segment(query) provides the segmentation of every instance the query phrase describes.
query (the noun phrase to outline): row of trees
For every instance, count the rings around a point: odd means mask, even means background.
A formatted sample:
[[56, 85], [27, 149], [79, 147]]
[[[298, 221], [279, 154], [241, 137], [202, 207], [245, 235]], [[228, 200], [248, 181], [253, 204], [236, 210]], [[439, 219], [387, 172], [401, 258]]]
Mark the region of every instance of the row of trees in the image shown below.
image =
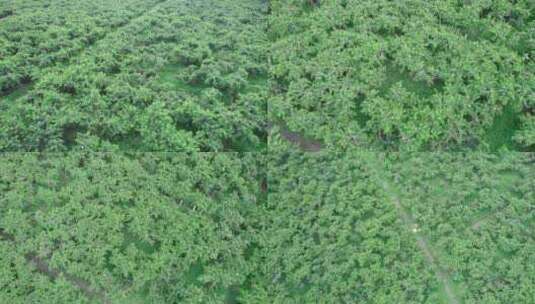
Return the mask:
[[[535, 92], [533, 1], [413, 1], [393, 5], [388, 1], [332, 1], [278, 0], [269, 2], [270, 18], [265, 15], [268, 5], [263, 1], [224, 2], [198, 1], [192, 4], [181, 1], [150, 0], [67, 2], [60, 0], [34, 4], [41, 10], [31, 10], [27, 2], [16, 0], [9, 3], [10, 15], [3, 18], [0, 30], [0, 90], [8, 102], [2, 104], [0, 151], [66, 150], [82, 146], [100, 150], [121, 149], [191, 151], [257, 150], [265, 149], [265, 127], [267, 120], [286, 123], [290, 129], [325, 142], [328, 147], [346, 148], [354, 146], [380, 150], [452, 150], [473, 149], [496, 150], [502, 148], [532, 150], [534, 143], [533, 101]], [[172, 71], [171, 81], [162, 81], [162, 71]]]
[[[0, 160], [0, 260], [4, 266], [0, 275], [0, 301], [8, 303], [101, 303], [302, 303], [306, 302], [445, 303], [443, 280], [437, 278], [437, 269], [450, 280], [455, 297], [464, 303], [528, 303], [532, 297], [534, 240], [532, 234], [534, 219], [535, 154], [509, 153], [500, 155], [447, 153], [381, 154], [368, 152], [316, 153], [274, 151], [268, 156], [258, 153], [93, 153], [81, 152], [37, 154], [31, 153], [3, 154]], [[414, 219], [410, 227], [404, 218], [406, 213]], [[427, 242], [428, 254], [418, 242]], [[405, 211], [397, 210], [395, 199]]]
[[0, 28], [0, 96], [5, 96], [17, 89], [22, 85], [35, 81], [47, 73], [47, 68], [55, 65], [68, 63], [72, 57], [104, 37], [110, 32], [124, 25], [150, 8], [161, 0], [154, 0], [144, 1], [136, 0], [118, 1], [110, 3], [109, 1], [67, 1], [56, 0], [50, 1], [34, 1], [32, 9], [28, 8], [26, 1], [15, 1], [9, 4], [5, 4], [11, 13], [9, 17], [2, 21]]
[[322, 1], [321, 5], [311, 5], [306, 1], [281, 0], [272, 2], [269, 33], [272, 40], [270, 75], [275, 82], [277, 90], [270, 103], [270, 121], [286, 121], [291, 130], [303, 132], [306, 136], [323, 140], [329, 146], [340, 148], [355, 146], [385, 150], [457, 150], [471, 148], [495, 150], [505, 146], [510, 149], [533, 150], [533, 103], [535, 91], [535, 23], [533, 2], [525, 0], [517, 1], [406, 1], [402, 2], [349, 0], [345, 1]]
[[420, 153], [413, 155], [397, 155], [391, 159], [390, 179], [397, 180], [397, 186], [400, 190], [400, 201], [404, 207], [412, 213], [422, 234], [427, 236], [438, 255], [441, 268], [445, 269], [457, 287], [459, 295], [464, 303], [528, 303], [533, 299], [532, 287], [535, 283], [535, 270], [532, 265], [535, 260], [535, 240], [532, 233], [535, 221], [535, 167], [533, 161], [535, 155], [524, 153], [507, 153], [501, 156], [471, 153], [466, 155], [449, 153], [439, 154]]
[[[259, 150], [265, 148], [266, 86], [263, 82], [266, 75], [264, 6], [256, 1], [234, 2], [197, 1], [193, 3], [182, 1], [164, 1], [116, 31], [111, 32], [78, 55], [71, 58], [68, 65], [61, 65], [41, 70], [42, 75], [32, 88], [20, 98], [2, 105], [0, 147], [1, 151], [58, 151], [81, 149], [112, 151], [122, 149], [132, 149], [144, 151], [194, 151]], [[162, 78], [162, 71], [175, 67], [171, 81]], [[122, 10], [111, 5], [103, 11], [114, 11], [120, 15]], [[124, 14], [121, 20], [126, 20], [130, 14]], [[54, 18], [54, 12], [48, 12], [50, 18]], [[149, 8], [149, 2], [142, 7]]]
[[255, 243], [266, 198], [262, 185], [266, 182], [265, 161], [260, 155], [230, 153], [169, 154], [161, 153], [133, 154], [105, 153], [97, 154], [72, 152], [67, 154], [4, 154], [0, 159], [0, 261], [0, 303], [223, 303], [237, 296], [236, 289], [245, 284], [253, 265], [247, 260]]

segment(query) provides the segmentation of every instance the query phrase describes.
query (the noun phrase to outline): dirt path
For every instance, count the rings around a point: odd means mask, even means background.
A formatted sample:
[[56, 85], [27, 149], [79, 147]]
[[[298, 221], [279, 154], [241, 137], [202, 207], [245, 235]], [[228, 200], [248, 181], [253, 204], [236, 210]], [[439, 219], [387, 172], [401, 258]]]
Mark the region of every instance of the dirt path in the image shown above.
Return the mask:
[[74, 285], [79, 289], [80, 289], [85, 296], [91, 299], [97, 299], [101, 302], [107, 304], [111, 304], [111, 301], [108, 299], [103, 291], [93, 288], [89, 282], [76, 276], [72, 275], [68, 273], [63, 270], [55, 269], [51, 268], [47, 262], [43, 259], [39, 257], [34, 253], [26, 254], [26, 260], [31, 264], [41, 273], [50, 278], [48, 279], [54, 280], [58, 278], [61, 274], [69, 282]]
[[[111, 302], [106, 295], [104, 291], [93, 288], [89, 282], [79, 277], [68, 273], [62, 269], [57, 269], [51, 268], [46, 260], [40, 257], [35, 252], [31, 252], [25, 255], [25, 258], [27, 262], [35, 267], [38, 272], [46, 276], [53, 281], [57, 279], [61, 275], [69, 282], [81, 290], [86, 297], [90, 299], [96, 299], [105, 304], [111, 304]], [[13, 236], [0, 229], [0, 238], [10, 242], [16, 245], [16, 240]]]
[[[323, 149], [323, 145], [321, 141], [310, 139], [305, 138], [304, 135], [298, 132], [294, 132], [290, 130], [283, 124], [277, 124], [280, 130], [280, 134], [283, 139], [297, 146], [302, 150], [306, 152], [318, 152]], [[268, 123], [268, 130], [271, 129], [274, 124]]]
[[382, 187], [386, 194], [390, 194], [390, 198], [398, 212], [402, 220], [416, 239], [416, 242], [426, 261], [430, 266], [439, 282], [443, 285], [445, 293], [448, 299], [448, 304], [458, 304], [460, 303], [455, 293], [448, 275], [440, 266], [426, 238], [422, 234], [418, 232], [417, 224], [412, 215], [403, 208], [397, 195], [391, 194], [392, 190], [388, 182], [383, 180]]
[[[393, 203], [401, 218], [404, 223], [415, 237], [417, 245], [429, 265], [434, 273], [437, 279], [443, 286], [449, 304], [460, 304], [457, 295], [455, 293], [448, 275], [440, 266], [426, 238], [422, 234], [418, 232], [417, 224], [412, 215], [405, 210], [401, 204], [398, 196], [394, 194], [390, 194], [392, 190], [389, 183], [383, 179], [382, 187], [385, 192], [390, 195], [390, 199]], [[322, 145], [318, 145], [313, 142], [311, 143], [298, 134], [285, 130], [281, 126], [281, 136], [287, 140], [298, 144], [303, 151], [310, 151], [308, 144], [312, 145], [313, 149], [312, 151], [318, 151], [322, 149]], [[375, 168], [383, 168], [385, 163], [377, 163], [372, 166]], [[385, 176], [381, 172], [377, 172], [379, 176]]]

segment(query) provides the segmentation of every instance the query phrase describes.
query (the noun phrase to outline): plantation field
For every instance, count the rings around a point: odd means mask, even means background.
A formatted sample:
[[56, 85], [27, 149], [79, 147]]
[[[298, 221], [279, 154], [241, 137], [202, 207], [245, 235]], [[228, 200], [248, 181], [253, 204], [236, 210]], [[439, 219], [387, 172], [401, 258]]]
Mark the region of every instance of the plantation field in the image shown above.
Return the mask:
[[535, 304], [535, 0], [0, 0], [0, 304], [300, 304], [304, 303], [413, 304]]
[[321, 141], [332, 149], [356, 148], [377, 151], [437, 151], [482, 150], [487, 151], [508, 150], [535, 151], [535, 2], [528, 0], [511, 1], [507, 0], [430, 0], [391, 1], [387, 0], [327, 0], [317, 1], [273, 0], [269, 32], [271, 58], [270, 75], [274, 83], [274, 92], [270, 100], [269, 119], [309, 138]]
[[90, 154], [73, 152], [68, 154], [6, 154], [0, 160], [0, 303], [14, 303], [233, 303], [240, 286], [244, 285], [253, 265], [247, 259], [260, 228], [261, 206], [267, 199], [261, 186], [265, 181], [265, 161], [253, 154], [221, 153], [184, 154], [146, 153], [123, 154], [117, 153]]
[[432, 303], [531, 303], [535, 274], [535, 241], [532, 233], [535, 222], [535, 155], [524, 153], [487, 154], [419, 153], [378, 154], [366, 152], [326, 153], [272, 152], [268, 157], [255, 153], [86, 153], [4, 154], [0, 159], [0, 287], [0, 302], [5, 303]]
[[34, 1], [44, 8], [32, 10], [26, 1], [5, 1], [1, 5], [4, 17], [0, 21], [0, 151], [67, 151], [83, 149], [102, 151], [134, 150], [139, 151], [263, 151], [266, 145], [265, 123], [267, 115], [267, 82], [265, 20], [265, 5], [258, 1], [188, 1], [184, 0], [72, 1]]
[[273, 152], [269, 154], [267, 218], [265, 244], [258, 276], [263, 283], [256, 286], [266, 297], [243, 303], [532, 303], [535, 280], [535, 241], [533, 234], [535, 219], [535, 154], [507, 153], [503, 155], [446, 153], [384, 154], [356, 152], [330, 153]]
[[402, 207], [413, 216], [421, 234], [426, 236], [436, 251], [439, 267], [449, 274], [459, 296], [463, 303], [529, 303], [533, 301], [533, 287], [535, 283], [535, 239], [533, 234], [535, 222], [535, 155], [516, 153], [503, 156], [472, 154], [464, 156], [448, 154], [426, 154], [407, 157], [396, 157], [391, 168], [391, 178], [397, 181], [395, 191]]
[[266, 151], [268, 126], [274, 126], [273, 133], [288, 130], [331, 149], [362, 149], [374, 151], [423, 151], [497, 150], [535, 151], [534, 101], [535, 97], [535, 4], [532, 0], [406, 1], [395, 3], [385, 0], [264, 0], [222, 1], [209, 0], [43, 1], [3, 0], [0, 6], [0, 151], [69, 151], [84, 148], [99, 151]]

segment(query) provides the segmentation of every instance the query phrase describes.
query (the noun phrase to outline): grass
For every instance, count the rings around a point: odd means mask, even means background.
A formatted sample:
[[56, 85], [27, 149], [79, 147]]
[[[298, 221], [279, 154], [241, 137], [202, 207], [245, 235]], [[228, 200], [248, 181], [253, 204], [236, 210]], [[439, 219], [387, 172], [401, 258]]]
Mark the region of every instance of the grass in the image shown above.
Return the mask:
[[169, 84], [175, 90], [179, 91], [183, 91], [197, 96], [201, 94], [204, 89], [208, 88], [207, 86], [199, 85], [193, 85], [186, 82], [182, 80], [179, 76], [182, 69], [184, 69], [184, 66], [177, 64], [169, 64], [163, 68], [160, 72], [159, 82], [165, 84]]
[[520, 149], [519, 148], [513, 139], [515, 132], [520, 129], [521, 125], [519, 115], [511, 105], [507, 105], [501, 114], [495, 117], [494, 121], [484, 136], [484, 141], [488, 144], [491, 151], [497, 151], [502, 148], [506, 148], [510, 150]]
[[148, 292], [146, 291], [141, 291], [143, 292], [139, 292], [132, 294], [121, 300], [113, 301], [113, 304], [142, 304], [151, 303]]
[[400, 68], [391, 63], [386, 65], [386, 74], [387, 76], [383, 86], [385, 92], [397, 83], [401, 82], [402, 85], [407, 91], [424, 98], [429, 97], [433, 95], [442, 91], [442, 84], [438, 83], [439, 84], [430, 85], [423, 81], [417, 81], [413, 79], [409, 72], [401, 70]]

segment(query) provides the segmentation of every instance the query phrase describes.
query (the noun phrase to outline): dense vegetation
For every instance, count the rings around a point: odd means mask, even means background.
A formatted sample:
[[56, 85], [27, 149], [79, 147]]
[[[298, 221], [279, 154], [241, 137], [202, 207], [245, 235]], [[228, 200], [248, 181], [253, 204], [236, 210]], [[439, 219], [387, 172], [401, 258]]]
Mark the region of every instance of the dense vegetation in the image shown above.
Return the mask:
[[221, 303], [234, 300], [252, 267], [246, 260], [260, 226], [259, 206], [265, 203], [265, 161], [257, 154], [213, 153], [192, 154], [160, 154], [156, 153], [123, 155], [118, 153], [98, 154], [71, 153], [65, 154], [4, 154], [0, 160], [0, 303], [7, 303], [125, 303]]
[[531, 0], [139, 0], [0, 0], [0, 304], [47, 304], [200, 303], [223, 304], [276, 303], [426, 303], [430, 304], [533, 303], [535, 280], [535, 44], [535, 3]]
[[[356, 302], [385, 303], [529, 303], [535, 281], [535, 240], [532, 234], [535, 223], [535, 154], [505, 153], [501, 155], [448, 153], [380, 154], [366, 152], [320, 153], [273, 151], [267, 157], [257, 153], [134, 153], [4, 154], [0, 159], [0, 286], [0, 303], [309, 303]], [[287, 149], [279, 142], [280, 151]]]
[[0, 151], [62, 151], [82, 148], [101, 151], [131, 150], [144, 151], [256, 151], [265, 149], [266, 87], [263, 83], [267, 76], [265, 44], [265, 5], [258, 1], [188, 1], [184, 0], [156, 1], [131, 0], [127, 1], [68, 2], [56, 0], [45, 10], [37, 13], [24, 10], [17, 12], [18, 1], [12, 3], [14, 14], [2, 19], [0, 26], [1, 60], [0, 67], [0, 80], [4, 96], [0, 105]]
[[456, 0], [406, 1], [372, 0], [325, 0], [319, 1], [273, 0], [270, 20], [269, 35], [272, 42], [270, 74], [275, 83], [274, 94], [270, 100], [270, 121], [287, 123], [290, 129], [301, 132], [307, 137], [320, 139], [329, 147], [337, 148], [356, 147], [375, 150], [458, 150], [470, 149], [495, 150], [505, 147], [510, 149], [535, 150], [535, 1], [483, 0], [460, 1]]
[[535, 240], [532, 232], [535, 227], [535, 154], [507, 153], [502, 155], [446, 153], [393, 154], [389, 155], [370, 153], [326, 153], [272, 152], [269, 157], [269, 193], [262, 260], [258, 274], [264, 281], [255, 286], [260, 290], [248, 303], [473, 303], [532, 303], [535, 280]]
[[112, 3], [103, 0], [90, 2], [84, 1], [37, 1], [30, 7], [26, 1], [15, 1], [7, 5], [2, 5], [5, 17], [0, 28], [1, 45], [0, 52], [0, 91], [3, 97], [15, 91], [23, 85], [34, 81], [47, 73], [46, 68], [58, 64], [67, 63], [82, 50], [105, 36], [111, 31], [126, 24], [131, 20], [156, 4], [159, 1], [131, 0]]
[[535, 228], [535, 155], [518, 153], [501, 156], [474, 154], [463, 155], [455, 154], [421, 154], [410, 156], [398, 156], [390, 171], [392, 178], [397, 179], [401, 204], [414, 216], [422, 233], [427, 236], [439, 254], [442, 268], [449, 272], [464, 303], [529, 303], [533, 301], [533, 287], [535, 283], [535, 240], [533, 232]]
[[100, 151], [132, 150], [147, 151], [265, 151], [267, 121], [322, 142], [329, 148], [380, 150], [453, 151], [474, 149], [488, 151], [503, 149], [529, 151], [535, 150], [535, 3], [530, 0], [470, 0], [413, 0], [393, 3], [387, 0], [271, 0], [218, 1], [210, 0], [43, 1], [1, 0], [0, 8], [0, 151], [66, 151], [83, 147]]
[[248, 303], [437, 303], [439, 298], [439, 284], [419, 253], [414, 239], [404, 227], [379, 183], [378, 176], [372, 172], [368, 162], [373, 155], [358, 155], [326, 153], [313, 154], [291, 153], [272, 153], [269, 158], [268, 180], [269, 184], [264, 250], [258, 272], [260, 278], [257, 291]]

